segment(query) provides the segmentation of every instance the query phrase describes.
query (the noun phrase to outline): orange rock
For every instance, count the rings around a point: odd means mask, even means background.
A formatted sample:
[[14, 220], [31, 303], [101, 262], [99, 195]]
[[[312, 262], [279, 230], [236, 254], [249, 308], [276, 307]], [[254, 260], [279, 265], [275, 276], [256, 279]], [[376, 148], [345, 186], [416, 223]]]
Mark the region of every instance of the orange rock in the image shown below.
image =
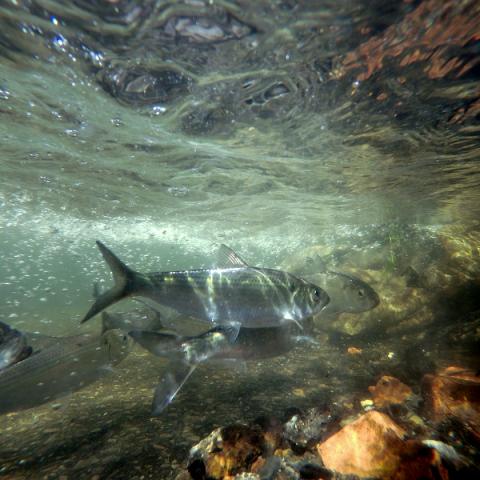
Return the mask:
[[396, 378], [389, 376], [384, 376], [377, 382], [376, 386], [371, 386], [368, 388], [373, 397], [373, 401], [377, 407], [383, 407], [396, 404], [401, 404], [411, 397], [413, 393], [410, 387], [409, 387]]
[[386, 415], [376, 411], [370, 411], [342, 429], [322, 443], [317, 446], [318, 452], [327, 468], [343, 474], [351, 474], [363, 477], [383, 477], [393, 474], [400, 465], [400, 455], [404, 445], [403, 438], [406, 432]]
[[434, 422], [439, 422], [448, 417], [453, 417], [465, 424], [469, 426], [473, 433], [480, 439], [480, 377], [474, 374], [475, 372], [459, 367], [452, 366], [441, 371], [436, 375], [425, 375], [423, 381], [423, 390], [426, 403], [426, 414], [430, 416]]
[[350, 347], [347, 349], [347, 353], [351, 355], [358, 355], [362, 353], [362, 349], [354, 347]]

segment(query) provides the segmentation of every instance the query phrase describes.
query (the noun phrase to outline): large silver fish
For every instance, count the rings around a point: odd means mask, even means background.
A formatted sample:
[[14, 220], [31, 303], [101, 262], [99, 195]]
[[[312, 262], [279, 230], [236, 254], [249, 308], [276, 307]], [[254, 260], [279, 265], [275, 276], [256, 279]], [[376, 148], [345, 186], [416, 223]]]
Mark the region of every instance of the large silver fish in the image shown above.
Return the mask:
[[19, 331], [0, 321], [0, 371], [28, 357], [32, 352], [32, 347], [27, 344], [27, 337]]
[[256, 360], [274, 357], [287, 353], [301, 340], [305, 339], [305, 330], [301, 330], [302, 335], [298, 337], [299, 328], [294, 324], [290, 324], [279, 327], [261, 328], [239, 328], [239, 324], [218, 326], [200, 335], [187, 337], [169, 333], [141, 331], [133, 331], [128, 334], [138, 343], [154, 355], [170, 359], [165, 375], [155, 390], [152, 411], [153, 416], [159, 415], [171, 402], [198, 365], [202, 362], [216, 360], [228, 361], [233, 360], [237, 364], [247, 360]]
[[[98, 379], [127, 356], [132, 342], [126, 334], [119, 330], [108, 330], [103, 335], [86, 334], [68, 337], [44, 337], [36, 338], [37, 345], [42, 344], [42, 349], [19, 362], [0, 371], [0, 414], [35, 407], [54, 400], [82, 388]], [[32, 335], [32, 343], [35, 343], [35, 335]]]
[[281, 270], [251, 267], [225, 245], [221, 247], [229, 263], [226, 268], [205, 269], [141, 274], [130, 269], [98, 240], [97, 245], [112, 271], [115, 283], [113, 288], [100, 295], [83, 319], [83, 323], [111, 305], [128, 296], [143, 296], [176, 310], [181, 314], [216, 324], [236, 322], [247, 328], [277, 327], [289, 322], [300, 324], [305, 319], [321, 311], [329, 301], [328, 295], [320, 287]]

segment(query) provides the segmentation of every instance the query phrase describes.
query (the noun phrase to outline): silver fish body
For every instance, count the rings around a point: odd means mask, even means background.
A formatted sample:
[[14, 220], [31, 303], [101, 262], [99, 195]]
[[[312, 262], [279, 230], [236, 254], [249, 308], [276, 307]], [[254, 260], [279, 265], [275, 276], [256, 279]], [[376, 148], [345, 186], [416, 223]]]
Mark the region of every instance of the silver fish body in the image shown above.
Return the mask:
[[83, 319], [84, 322], [114, 303], [127, 296], [141, 296], [149, 298], [182, 314], [215, 324], [237, 322], [246, 328], [279, 327], [289, 322], [300, 323], [305, 319], [321, 311], [329, 301], [328, 295], [319, 287], [307, 281], [285, 272], [273, 269], [250, 267], [233, 252], [228, 250], [231, 266], [223, 268], [165, 272], [141, 274], [132, 270], [124, 264], [100, 242], [96, 242], [112, 271], [116, 285], [100, 296]]
[[118, 330], [109, 330], [100, 336], [87, 334], [69, 337], [52, 338], [47, 342], [42, 341], [45, 347], [22, 361], [0, 372], [0, 414], [35, 407], [54, 400], [89, 385], [107, 373], [111, 367], [117, 364], [126, 357], [130, 349], [131, 341], [126, 334]]
[[144, 348], [155, 355], [191, 364], [198, 363], [202, 361], [218, 359], [235, 360], [257, 360], [275, 357], [287, 353], [297, 344], [300, 338], [304, 338], [306, 332], [293, 324], [289, 324], [279, 327], [273, 327], [253, 329], [249, 328], [238, 328], [234, 325], [221, 325], [200, 335], [191, 337], [177, 335], [173, 333], [168, 333], [136, 330], [129, 333], [132, 338]]
[[170, 333], [139, 331], [133, 331], [129, 333], [136, 342], [155, 355], [170, 359], [166, 373], [155, 390], [152, 412], [154, 416], [159, 415], [171, 402], [199, 363], [212, 360], [233, 360], [237, 361], [258, 360], [277, 356], [287, 353], [299, 342], [296, 333], [301, 332], [295, 324], [284, 325], [280, 327], [260, 328], [239, 328], [239, 324], [233, 325], [221, 325], [202, 334], [194, 337], [185, 337]]

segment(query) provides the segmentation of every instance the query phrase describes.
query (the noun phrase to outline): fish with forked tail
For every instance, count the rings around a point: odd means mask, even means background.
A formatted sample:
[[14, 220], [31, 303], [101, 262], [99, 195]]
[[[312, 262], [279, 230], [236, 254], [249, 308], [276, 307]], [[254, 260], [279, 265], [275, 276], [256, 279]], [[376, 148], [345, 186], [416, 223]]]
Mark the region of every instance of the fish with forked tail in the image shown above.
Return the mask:
[[104, 258], [111, 268], [115, 283], [114, 287], [99, 296], [82, 321], [83, 323], [113, 304], [124, 298], [140, 296], [149, 298], [182, 314], [215, 324], [238, 322], [245, 328], [277, 327], [289, 322], [300, 324], [305, 319], [321, 311], [330, 302], [326, 292], [314, 284], [283, 271], [271, 269], [251, 267], [229, 248], [222, 244], [221, 250], [229, 265], [221, 268], [163, 272], [142, 274], [129, 268], [104, 245], [98, 241], [96, 242]]

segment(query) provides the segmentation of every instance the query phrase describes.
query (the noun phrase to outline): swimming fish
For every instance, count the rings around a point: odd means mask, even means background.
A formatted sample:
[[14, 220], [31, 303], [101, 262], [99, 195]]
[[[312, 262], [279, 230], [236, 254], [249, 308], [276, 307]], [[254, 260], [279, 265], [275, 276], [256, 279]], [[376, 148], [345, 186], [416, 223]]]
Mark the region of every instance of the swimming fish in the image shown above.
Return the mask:
[[[161, 315], [159, 311], [152, 306], [138, 299], [135, 300], [140, 303], [144, 304], [144, 308], [139, 308], [124, 312], [102, 312], [102, 333], [111, 329], [119, 329], [127, 333], [132, 330], [146, 330], [155, 331], [164, 329], [161, 319]], [[97, 299], [101, 294], [98, 283], [94, 283], [93, 299]]]
[[0, 371], [20, 361], [29, 356], [32, 352], [32, 348], [27, 343], [26, 337], [19, 331], [0, 321]]
[[[153, 401], [152, 415], [157, 416], [168, 406], [196, 368], [201, 362], [217, 360], [224, 361], [234, 361], [238, 364], [248, 360], [258, 360], [278, 356], [286, 353], [292, 349], [298, 342], [306, 339], [304, 328], [300, 330], [298, 326], [292, 323], [277, 327], [255, 328], [240, 328], [238, 324], [220, 325], [198, 336], [181, 336], [171, 333], [140, 331], [133, 331], [128, 334], [144, 348], [155, 355], [170, 359], [169, 363], [166, 368], [166, 374], [156, 388]], [[312, 326], [310, 319], [305, 326]], [[299, 331], [303, 335], [296, 335]]]
[[369, 284], [355, 276], [327, 269], [328, 258], [317, 253], [312, 253], [294, 257], [294, 261], [290, 260], [285, 263], [291, 266], [289, 271], [293, 274], [309, 281], [319, 286], [326, 291], [331, 301], [322, 312], [322, 319], [330, 314], [347, 313], [361, 313], [375, 308], [380, 302], [379, 296]]
[[228, 261], [228, 266], [224, 268], [163, 272], [142, 274], [130, 269], [103, 244], [97, 240], [98, 246], [104, 258], [111, 268], [115, 283], [113, 288], [100, 295], [83, 319], [82, 324], [109, 306], [128, 296], [141, 296], [149, 298], [182, 314], [215, 324], [238, 322], [245, 328], [276, 327], [289, 322], [300, 324], [306, 318], [321, 311], [328, 303], [329, 297], [321, 288], [309, 282], [279, 270], [252, 267], [246, 264], [235, 252], [222, 244], [221, 250]]
[[331, 301], [322, 312], [322, 316], [326, 315], [346, 312], [351, 313], [361, 313], [375, 308], [380, 302], [379, 296], [373, 288], [367, 283], [357, 277], [338, 272], [330, 271], [325, 271], [303, 277], [307, 280], [316, 284], [326, 291]]
[[108, 330], [103, 335], [87, 334], [65, 337], [46, 337], [45, 348], [35, 352], [27, 358], [5, 369], [0, 372], [0, 414], [31, 408], [49, 402], [78, 390], [95, 381], [107, 373], [111, 368], [125, 358], [129, 352], [132, 342], [129, 336], [120, 330]]

